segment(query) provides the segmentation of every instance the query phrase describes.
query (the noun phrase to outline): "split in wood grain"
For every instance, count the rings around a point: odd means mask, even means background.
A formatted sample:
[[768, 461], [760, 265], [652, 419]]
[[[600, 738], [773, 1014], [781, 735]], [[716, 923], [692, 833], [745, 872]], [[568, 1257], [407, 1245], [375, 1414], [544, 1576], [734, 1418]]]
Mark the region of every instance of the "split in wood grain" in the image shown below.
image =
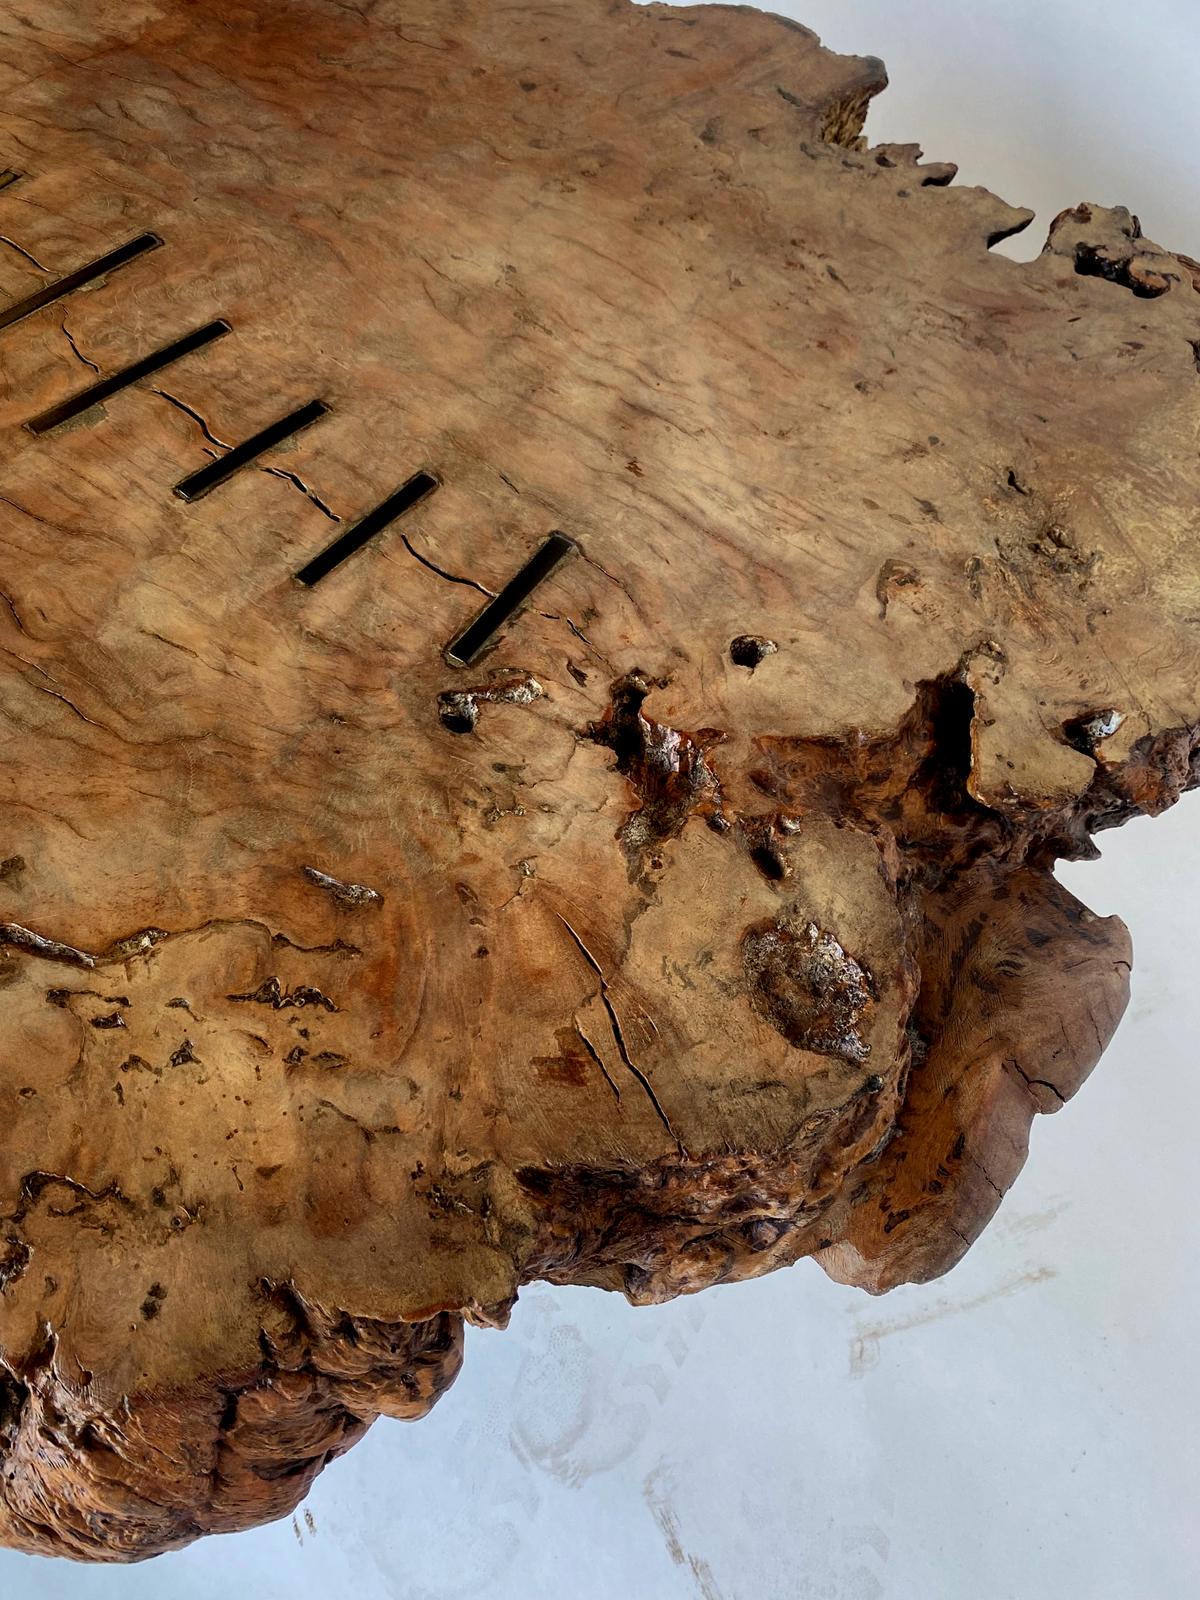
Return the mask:
[[446, 651], [448, 659], [456, 665], [468, 665], [475, 661], [500, 630], [520, 608], [540, 584], [546, 580], [561, 563], [578, 549], [576, 542], [560, 532], [554, 532], [520, 570], [488, 604], [472, 622], [451, 642]]
[[230, 449], [227, 454], [211, 461], [176, 484], [173, 493], [187, 502], [196, 501], [224, 483], [238, 471], [261, 455], [313, 424], [329, 413], [330, 407], [323, 401], [313, 400], [264, 428]]
[[202, 348], [231, 331], [230, 323], [218, 320], [197, 329], [153, 353], [129, 365], [30, 419], [25, 425], [34, 435], [42, 435], [75, 418], [140, 380], [156, 373], [187, 355]]
[[363, 516], [358, 522], [335, 540], [296, 573], [297, 580], [308, 586], [313, 586], [358, 551], [374, 537], [435, 491], [439, 485], [436, 476], [423, 471], [416, 474], [390, 496]]
[[0, 331], [5, 330], [37, 311], [97, 282], [106, 276], [163, 244], [163, 240], [155, 234], [145, 233], [84, 266], [0, 311]]

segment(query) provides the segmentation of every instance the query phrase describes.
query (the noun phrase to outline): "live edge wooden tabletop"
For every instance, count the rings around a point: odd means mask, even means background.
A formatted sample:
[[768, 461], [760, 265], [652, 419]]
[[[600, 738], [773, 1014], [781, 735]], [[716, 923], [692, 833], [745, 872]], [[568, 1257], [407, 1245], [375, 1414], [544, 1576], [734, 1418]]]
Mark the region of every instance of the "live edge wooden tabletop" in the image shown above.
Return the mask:
[[988, 249], [1031, 219], [907, 146], [868, 147], [859, 132], [882, 65], [827, 53], [806, 30], [742, 8], [639, 9], [621, 0], [8, 0], [0, 17], [0, 726], [0, 1538], [23, 1549], [123, 1560], [282, 1514], [375, 1417], [420, 1415], [455, 1376], [464, 1320], [501, 1325], [524, 1281], [601, 1285], [648, 1303], [813, 1256], [836, 1278], [876, 1291], [945, 1271], [980, 1232], [1023, 1163], [1033, 1113], [1057, 1109], [1096, 1063], [1127, 1000], [1129, 941], [1055, 884], [1053, 861], [1088, 854], [1093, 831], [1169, 805], [1199, 775], [1200, 267], [1147, 241], [1129, 212], [1081, 206], [1057, 218], [1040, 258], [1019, 264]]

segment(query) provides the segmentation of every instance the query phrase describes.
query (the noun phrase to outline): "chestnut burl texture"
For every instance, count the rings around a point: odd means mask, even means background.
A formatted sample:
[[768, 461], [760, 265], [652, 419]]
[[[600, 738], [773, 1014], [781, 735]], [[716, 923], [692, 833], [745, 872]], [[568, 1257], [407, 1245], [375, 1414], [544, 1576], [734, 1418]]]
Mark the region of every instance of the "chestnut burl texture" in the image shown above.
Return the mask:
[[[806, 30], [745, 8], [639, 8], [620, 0], [96, 0], [85, 6], [9, 0], [0, 16], [0, 1417], [0, 1539], [25, 1550], [124, 1561], [284, 1514], [377, 1416], [418, 1417], [455, 1376], [465, 1322], [499, 1326], [530, 1279], [613, 1288], [646, 1304], [814, 1256], [833, 1276], [875, 1292], [947, 1271], [982, 1230], [1024, 1162], [1031, 1120], [1068, 1100], [1102, 1053], [1128, 997], [1129, 938], [1057, 885], [1054, 861], [1090, 854], [1095, 831], [1168, 807], [1196, 778], [1200, 696], [1200, 267], [1147, 241], [1131, 213], [1082, 205], [1055, 219], [1041, 257], [1019, 264], [990, 249], [1031, 219], [910, 146], [868, 146], [860, 132], [882, 65], [829, 53]], [[544, 578], [461, 664], [447, 648], [549, 548]], [[155, 369], [124, 370], [204, 328], [205, 338]], [[140, 240], [86, 284], [71, 276]]]

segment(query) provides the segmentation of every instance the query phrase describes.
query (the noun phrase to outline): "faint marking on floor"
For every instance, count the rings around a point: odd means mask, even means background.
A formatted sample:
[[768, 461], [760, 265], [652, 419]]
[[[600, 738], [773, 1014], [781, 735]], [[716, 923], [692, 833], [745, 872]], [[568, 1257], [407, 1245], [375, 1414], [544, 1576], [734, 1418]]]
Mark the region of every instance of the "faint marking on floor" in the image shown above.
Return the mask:
[[630, 1457], [653, 1427], [656, 1409], [664, 1405], [689, 1352], [690, 1340], [685, 1330], [675, 1329], [665, 1342], [661, 1339], [651, 1354], [664, 1356], [635, 1365], [627, 1360], [616, 1360], [593, 1345], [559, 1308], [546, 1313], [542, 1334], [523, 1362], [514, 1392], [510, 1438], [513, 1455], [524, 1465], [549, 1474], [573, 1488], [595, 1474], [612, 1470]]
[[904, 1318], [859, 1323], [849, 1348], [849, 1375], [859, 1379], [879, 1362], [879, 1342], [884, 1337], [933, 1323], [947, 1317], [969, 1312], [1033, 1285], [1050, 1280], [1057, 1275], [1053, 1268], [1040, 1267], [1011, 1275], [989, 1290], [968, 1300], [956, 1301], [943, 1299], [924, 1309]]
[[1035, 1212], [1002, 1214], [992, 1228], [992, 1234], [1000, 1238], [1023, 1239], [1052, 1225], [1070, 1206], [1070, 1201], [1064, 1197], [1056, 1197], [1047, 1208]]
[[663, 1536], [666, 1547], [674, 1563], [689, 1570], [694, 1580], [697, 1593], [705, 1600], [722, 1600], [708, 1562], [685, 1551], [681, 1541], [678, 1519], [663, 1482], [665, 1474], [664, 1467], [660, 1464], [647, 1476], [643, 1488], [643, 1497]]

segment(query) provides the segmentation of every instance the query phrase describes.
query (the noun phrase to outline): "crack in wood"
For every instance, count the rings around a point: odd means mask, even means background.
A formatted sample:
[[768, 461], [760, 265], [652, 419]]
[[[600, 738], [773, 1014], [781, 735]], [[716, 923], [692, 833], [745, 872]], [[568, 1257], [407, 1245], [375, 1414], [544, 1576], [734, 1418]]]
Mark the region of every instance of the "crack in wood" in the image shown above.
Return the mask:
[[242, 467], [250, 464], [267, 451], [294, 438], [297, 434], [318, 422], [329, 413], [330, 407], [318, 398], [293, 410], [227, 449], [227, 453], [184, 477], [174, 487], [174, 494], [188, 503], [196, 501], [223, 485]]
[[0, 923], [0, 945], [8, 945], [41, 958], [87, 969], [97, 966], [97, 958], [62, 942], [45, 937], [19, 924], [11, 922]]
[[7, 235], [0, 234], [0, 243], [10, 248], [41, 273], [48, 275], [51, 270], [46, 267], [31, 253]]
[[147, 252], [161, 246], [163, 242], [157, 235], [145, 233], [86, 265], [48, 284], [40, 290], [0, 310], [0, 330], [5, 330], [41, 309], [79, 290], [97, 283], [109, 274], [134, 261]]
[[381, 905], [384, 897], [377, 891], [364, 884], [346, 882], [311, 866], [306, 866], [302, 868], [303, 875], [314, 885], [327, 891], [341, 904], [357, 908], [368, 905]]
[[469, 666], [487, 647], [502, 628], [520, 609], [532, 594], [567, 557], [579, 549], [574, 541], [558, 531], [550, 535], [517, 573], [462, 632], [458, 634], [446, 649], [446, 658], [456, 665]]
[[329, 507], [325, 501], [297, 474], [289, 470], [271, 466], [260, 469], [268, 474], [282, 479], [290, 483], [311, 501], [329, 520], [340, 524], [343, 519]]
[[423, 566], [440, 578], [453, 584], [470, 587], [490, 598], [494, 598], [494, 592], [475, 580], [463, 577], [449, 572], [416, 549], [407, 535], [401, 532], [400, 539], [406, 550]]
[[65, 321], [61, 325], [61, 329], [73, 353], [81, 364], [85, 365], [98, 375], [102, 372], [99, 365], [83, 354]]
[[432, 473], [421, 471], [412, 477], [396, 491], [370, 510], [351, 527], [298, 571], [296, 577], [299, 582], [311, 586], [322, 580], [379, 534], [423, 501], [439, 487], [439, 481]]
[[[144, 378], [148, 377], [188, 355], [201, 349], [232, 331], [227, 321], [219, 320], [198, 328], [111, 374], [29, 420], [25, 425], [32, 434], [41, 435], [81, 415]], [[99, 375], [101, 371], [99, 366], [84, 356], [64, 323], [62, 330], [77, 357]]]
[[601, 966], [571, 923], [559, 913], [555, 913], [599, 980], [599, 996], [607, 1013], [616, 1046], [622, 1062], [644, 1091], [663, 1126], [676, 1143], [681, 1154], [686, 1154], [682, 1141], [676, 1135], [665, 1110], [659, 1100], [649, 1079], [631, 1058], [624, 1037], [618, 1014], [610, 994], [607, 979]]
[[197, 425], [208, 442], [224, 451], [233, 450], [232, 444], [219, 438], [214, 434], [201, 414], [185, 402], [169, 392], [156, 388], [151, 391], [191, 418]]
[[620, 1089], [608, 1070], [602, 1058], [576, 1018], [574, 1022], [575, 1030], [589, 1056], [601, 1072], [617, 1100], [621, 1098]]

